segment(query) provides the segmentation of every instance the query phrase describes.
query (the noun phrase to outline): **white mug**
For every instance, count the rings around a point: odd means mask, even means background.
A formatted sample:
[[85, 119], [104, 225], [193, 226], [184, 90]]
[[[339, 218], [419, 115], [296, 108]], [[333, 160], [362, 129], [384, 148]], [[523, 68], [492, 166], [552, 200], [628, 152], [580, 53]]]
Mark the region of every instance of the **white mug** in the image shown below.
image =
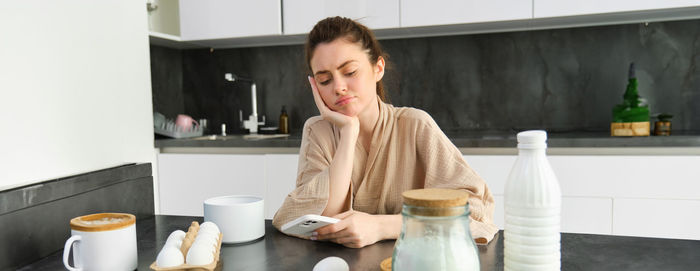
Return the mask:
[[239, 195], [233, 196], [226, 196], [211, 198], [204, 201], [204, 221], [210, 221], [216, 224], [223, 235], [222, 242], [228, 244], [252, 241], [264, 236], [265, 232], [264, 203], [262, 197]]
[[[66, 242], [63, 254], [63, 263], [68, 270], [133, 270], [137, 268], [137, 249], [135, 223], [135, 215], [120, 213], [99, 213], [73, 218], [70, 222], [72, 236]], [[73, 254], [73, 262], [75, 266], [69, 266], [68, 257], [72, 248]]]

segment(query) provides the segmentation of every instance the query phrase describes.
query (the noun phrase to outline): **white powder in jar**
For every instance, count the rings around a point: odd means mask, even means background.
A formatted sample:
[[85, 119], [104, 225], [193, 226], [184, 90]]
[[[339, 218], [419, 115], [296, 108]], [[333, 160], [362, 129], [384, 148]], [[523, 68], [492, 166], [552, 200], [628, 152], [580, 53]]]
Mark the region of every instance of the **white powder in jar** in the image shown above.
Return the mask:
[[114, 217], [104, 217], [104, 218], [92, 220], [84, 220], [83, 223], [89, 225], [97, 226], [111, 224], [115, 224], [120, 223], [126, 220], [128, 218]]
[[431, 237], [413, 238], [401, 240], [401, 244], [396, 249], [397, 262], [393, 263], [397, 270], [404, 270], [408, 271], [417, 270], [444, 270], [448, 271], [457, 270], [479, 270], [480, 268], [477, 251], [471, 241], [465, 238], [445, 238], [441, 236], [433, 236]]

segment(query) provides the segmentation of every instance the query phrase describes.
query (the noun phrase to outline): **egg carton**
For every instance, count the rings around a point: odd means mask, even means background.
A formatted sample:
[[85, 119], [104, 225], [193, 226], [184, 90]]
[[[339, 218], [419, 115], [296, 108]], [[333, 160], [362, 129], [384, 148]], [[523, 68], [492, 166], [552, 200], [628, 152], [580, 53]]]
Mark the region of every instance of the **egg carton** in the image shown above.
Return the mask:
[[186, 138], [202, 136], [205, 129], [200, 125], [191, 126], [193, 127], [188, 130], [184, 130], [173, 122], [169, 121], [159, 126], [154, 126], [154, 133], [174, 138]]
[[[212, 271], [217, 270], [217, 271], [222, 269], [222, 261], [220, 261], [220, 253], [223, 237], [223, 233], [219, 233], [218, 243], [216, 249], [213, 262], [209, 264], [205, 265], [191, 265], [186, 263], [178, 266], [168, 267], [161, 267], [157, 266], [157, 261], [155, 261], [150, 265], [150, 269], [157, 271], [172, 271], [176, 270], [181, 271]], [[193, 221], [186, 234], [185, 239], [191, 238], [189, 242], [183, 241], [182, 245], [180, 249], [183, 255], [187, 255], [187, 253], [192, 244], [196, 236], [199, 229], [199, 224], [197, 221]]]

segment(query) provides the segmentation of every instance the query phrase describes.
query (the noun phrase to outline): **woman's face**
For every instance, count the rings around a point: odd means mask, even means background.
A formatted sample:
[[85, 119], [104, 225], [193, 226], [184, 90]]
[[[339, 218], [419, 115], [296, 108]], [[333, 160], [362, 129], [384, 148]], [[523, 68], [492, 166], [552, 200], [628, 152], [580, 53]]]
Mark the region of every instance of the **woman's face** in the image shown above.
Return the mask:
[[343, 38], [339, 38], [329, 43], [322, 43], [317, 45], [310, 62], [314, 78], [317, 83], [317, 87], [324, 102], [331, 110], [350, 116], [357, 116], [371, 104], [376, 104], [377, 100], [376, 89], [376, 82], [382, 78], [384, 70], [384, 60], [380, 57], [375, 65], [370, 63], [368, 56], [359, 43], [352, 43]]

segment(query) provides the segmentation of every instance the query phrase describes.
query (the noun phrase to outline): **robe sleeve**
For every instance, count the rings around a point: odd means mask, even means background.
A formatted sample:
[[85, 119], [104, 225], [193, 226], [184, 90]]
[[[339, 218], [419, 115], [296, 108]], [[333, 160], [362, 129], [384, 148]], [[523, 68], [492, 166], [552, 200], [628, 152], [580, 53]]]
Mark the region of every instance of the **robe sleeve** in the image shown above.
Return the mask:
[[494, 199], [486, 183], [466, 162], [457, 148], [439, 128], [430, 116], [425, 113], [425, 117], [417, 125], [417, 135], [416, 139], [418, 159], [425, 169], [425, 188], [441, 188], [458, 189], [466, 191], [471, 195], [468, 200], [470, 211], [470, 228], [472, 236], [478, 243], [483, 244], [490, 242], [498, 231], [493, 221], [493, 217], [495, 205]]
[[332, 156], [330, 152], [332, 137], [332, 130], [328, 127], [319, 127], [329, 129], [319, 129], [324, 134], [325, 130], [331, 133], [324, 136], [316, 134], [312, 127], [325, 126], [325, 122], [318, 125], [312, 125], [320, 120], [317, 118], [311, 118], [305, 123], [300, 150], [298, 170], [296, 181], [296, 187], [285, 199], [282, 205], [276, 213], [272, 222], [274, 227], [281, 231], [282, 225], [304, 215], [311, 214], [321, 215], [327, 204], [329, 196], [329, 169]]

